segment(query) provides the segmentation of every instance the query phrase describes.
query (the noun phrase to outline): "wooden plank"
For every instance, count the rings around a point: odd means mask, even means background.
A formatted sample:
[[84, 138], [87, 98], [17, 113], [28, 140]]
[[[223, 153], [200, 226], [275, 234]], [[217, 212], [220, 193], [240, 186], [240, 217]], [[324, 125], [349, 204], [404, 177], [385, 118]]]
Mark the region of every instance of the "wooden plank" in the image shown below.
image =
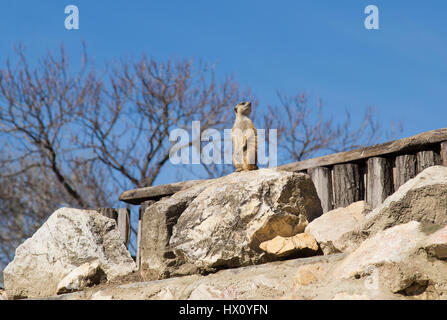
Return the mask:
[[415, 155], [402, 155], [396, 157], [395, 164], [396, 168], [396, 172], [394, 184], [394, 190], [396, 190], [402, 185], [410, 179], [416, 176], [416, 172], [417, 168], [416, 164], [417, 162]]
[[443, 128], [426, 132], [410, 137], [385, 143], [350, 151], [333, 154], [325, 156], [288, 164], [278, 167], [278, 169], [289, 171], [297, 171], [306, 170], [310, 168], [317, 167], [331, 166], [337, 164], [345, 163], [362, 159], [396, 153], [402, 154], [407, 152], [410, 153], [423, 150], [425, 146], [434, 145], [447, 140], [447, 128]]
[[128, 247], [130, 236], [130, 210], [127, 208], [119, 208], [118, 210], [117, 208], [118, 218], [117, 223], [118, 229], [120, 233], [126, 248]]
[[322, 208], [324, 213], [325, 213], [333, 209], [332, 198], [332, 186], [331, 169], [324, 167], [320, 167], [316, 168], [312, 168], [307, 171], [312, 180], [315, 186], [318, 195], [320, 199]]
[[197, 184], [207, 180], [191, 180], [187, 181], [181, 182], [176, 183], [154, 186], [147, 187], [124, 191], [119, 197], [119, 200], [122, 201], [133, 204], [139, 204], [145, 201], [150, 200], [158, 200], [165, 196], [169, 196], [184, 189], [191, 187]]
[[366, 194], [366, 202], [374, 208], [378, 207], [387, 197], [393, 193], [393, 171], [391, 163], [385, 158], [378, 157], [374, 157], [367, 160], [367, 171]]
[[447, 141], [445, 141], [441, 143], [440, 147], [440, 151], [441, 163], [443, 166], [447, 166]]
[[417, 162], [417, 174], [421, 172], [425, 169], [432, 166], [440, 164], [440, 155], [435, 152], [431, 150], [427, 150], [429, 151], [421, 151], [416, 154]]
[[144, 213], [145, 210], [154, 203], [157, 202], [153, 200], [149, 200], [141, 203], [139, 210], [138, 227], [137, 232], [136, 259], [136, 264], [138, 269], [140, 269], [141, 261], [141, 249], [142, 229], [142, 220]]
[[341, 164], [333, 166], [333, 179], [334, 201], [334, 208], [345, 207], [354, 202], [359, 201], [364, 199], [364, 195], [363, 172], [358, 164], [350, 163], [345, 164]]

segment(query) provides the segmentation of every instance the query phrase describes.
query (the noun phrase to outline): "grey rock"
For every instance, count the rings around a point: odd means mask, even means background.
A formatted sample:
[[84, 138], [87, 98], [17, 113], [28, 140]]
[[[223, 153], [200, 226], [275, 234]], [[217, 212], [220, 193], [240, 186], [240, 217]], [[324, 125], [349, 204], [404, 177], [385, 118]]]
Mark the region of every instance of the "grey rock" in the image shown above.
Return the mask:
[[306, 227], [305, 232], [313, 236], [316, 240], [324, 254], [331, 254], [345, 251], [346, 247], [350, 247], [350, 238], [346, 239], [342, 236], [350, 232], [359, 231], [362, 224], [365, 219], [365, 215], [367, 210], [367, 206], [365, 201], [358, 201], [344, 208], [338, 208], [328, 212], [313, 221]]
[[234, 173], [224, 177], [203, 183], [177, 193], [170, 198], [158, 201], [144, 211], [141, 247], [141, 271], [144, 278], [149, 280], [216, 270], [222, 268], [242, 266], [270, 261], [278, 258], [265, 254], [259, 247], [260, 243], [275, 238], [276, 236], [289, 237], [302, 232], [308, 223], [322, 214], [321, 205], [312, 182], [308, 175], [270, 169], [263, 169], [249, 172]]
[[277, 236], [290, 237], [303, 232], [308, 223], [323, 213], [314, 185], [308, 175], [267, 169], [248, 172], [235, 173], [216, 181], [201, 192], [188, 206], [178, 219], [169, 242], [178, 260], [195, 266], [200, 270], [212, 270], [218, 268], [235, 267], [266, 262], [276, 258], [264, 253], [259, 247], [262, 242], [270, 240]]
[[107, 277], [103, 270], [102, 270], [100, 262], [97, 260], [93, 260], [95, 261], [87, 262], [78, 267], [71, 272], [60, 281], [57, 287], [57, 294], [61, 294], [73, 292], [81, 290], [107, 281]]
[[433, 166], [424, 170], [414, 178], [408, 181], [404, 184], [392, 195], [387, 198], [382, 205], [375, 209], [367, 215], [362, 227], [363, 231], [371, 235], [390, 227], [412, 221], [434, 223], [438, 225], [447, 225], [447, 167], [441, 166]]
[[377, 290], [381, 289], [388, 290], [392, 293], [404, 296], [418, 296], [425, 299], [438, 298], [446, 295], [447, 283], [445, 279], [447, 272], [444, 253], [447, 245], [447, 227], [436, 227], [432, 224], [411, 221], [378, 232], [373, 236], [365, 241], [355, 250], [348, 255], [334, 270], [331, 276], [334, 279], [369, 279], [371, 288]]
[[14, 259], [4, 270], [6, 292], [10, 298], [41, 297], [55, 294], [60, 281], [76, 268], [87, 262], [98, 259], [109, 280], [129, 274], [136, 269], [136, 265], [124, 245], [114, 220], [103, 216], [92, 210], [83, 210], [68, 208], [61, 208], [53, 213], [37, 232], [17, 248]]

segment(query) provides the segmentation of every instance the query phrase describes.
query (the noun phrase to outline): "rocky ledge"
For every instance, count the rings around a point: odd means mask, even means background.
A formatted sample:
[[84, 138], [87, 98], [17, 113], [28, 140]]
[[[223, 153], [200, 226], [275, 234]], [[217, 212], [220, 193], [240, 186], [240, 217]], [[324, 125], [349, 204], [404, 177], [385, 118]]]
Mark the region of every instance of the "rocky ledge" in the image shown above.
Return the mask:
[[149, 206], [144, 213], [146, 220], [145, 249], [140, 270], [135, 272], [135, 265], [120, 239], [113, 220], [100, 216], [93, 212], [66, 208], [56, 211], [35, 235], [18, 248], [15, 259], [5, 270], [5, 285], [9, 298], [35, 297], [49, 299], [443, 299], [447, 298], [447, 167], [435, 166], [427, 169], [403, 185], [380, 206], [371, 211], [363, 201], [321, 215], [321, 207], [313, 185], [307, 175], [273, 170], [264, 170], [227, 176], [210, 183], [199, 184]]

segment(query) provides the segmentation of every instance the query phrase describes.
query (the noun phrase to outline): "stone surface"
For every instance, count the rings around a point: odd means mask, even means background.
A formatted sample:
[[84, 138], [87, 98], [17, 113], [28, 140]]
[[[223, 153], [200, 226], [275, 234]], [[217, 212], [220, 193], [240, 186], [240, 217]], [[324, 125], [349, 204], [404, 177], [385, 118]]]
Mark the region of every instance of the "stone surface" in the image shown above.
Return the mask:
[[447, 259], [447, 228], [445, 227], [437, 231], [436, 229], [440, 226], [428, 225], [424, 231], [428, 232], [432, 232], [436, 230], [427, 240], [424, 248], [430, 256], [437, 258], [442, 260]]
[[182, 263], [195, 266], [198, 270], [204, 271], [262, 263], [275, 258], [270, 255], [266, 255], [259, 247], [260, 243], [273, 239], [277, 236], [290, 237], [303, 232], [307, 224], [322, 213], [321, 205], [310, 177], [305, 174], [288, 172], [271, 169], [263, 169], [255, 171], [235, 173], [213, 181], [193, 200], [181, 214], [173, 228], [172, 235], [169, 242], [177, 260]]
[[153, 300], [176, 299], [192, 299], [196, 300], [209, 299], [237, 299], [241, 300], [250, 299], [282, 299], [288, 294], [294, 292], [299, 295], [302, 289], [295, 290], [293, 280], [297, 270], [301, 266], [309, 264], [318, 264], [326, 268], [338, 263], [344, 256], [344, 254], [335, 254], [328, 256], [320, 256], [272, 262], [263, 264], [231, 269], [222, 270], [205, 276], [199, 275], [192, 275], [152, 281], [109, 286], [105, 288], [98, 288], [94, 287], [84, 291], [51, 297], [48, 299], [67, 300], [92, 299], [128, 299], [132, 300], [139, 299]]
[[377, 289], [383, 287], [395, 294], [400, 294], [404, 296], [414, 296], [425, 295], [425, 298], [445, 296], [447, 268], [447, 264], [443, 261], [443, 249], [447, 244], [447, 227], [414, 221], [399, 225], [378, 232], [372, 237], [366, 240], [354, 251], [347, 256], [334, 270], [331, 276], [335, 279], [358, 279], [365, 278], [369, 279], [371, 287]]
[[142, 276], [147, 280], [158, 279], [212, 270], [218, 268], [239, 266], [267, 261], [259, 247], [260, 242], [272, 239], [278, 235], [288, 237], [304, 231], [305, 226], [322, 212], [321, 205], [312, 182], [307, 175], [269, 169], [262, 169], [257, 171], [236, 173], [217, 179], [206, 181], [181, 191], [166, 199], [156, 202], [145, 210], [142, 223], [141, 260]]
[[438, 225], [447, 225], [447, 167], [441, 166], [433, 166], [424, 170], [414, 178], [408, 181], [404, 184], [392, 195], [386, 199], [382, 205], [378, 207], [368, 214], [362, 227], [362, 231], [370, 235], [374, 234], [381, 230], [400, 224], [406, 223], [413, 220], [416, 221], [434, 223]]
[[[338, 241], [338, 245], [343, 247], [342, 252], [351, 252], [357, 248], [364, 240], [370, 238], [378, 232], [394, 226], [412, 221], [418, 221], [424, 223], [433, 223], [439, 226], [443, 226], [447, 225], [447, 167], [439, 166], [433, 166], [426, 169], [412, 179], [409, 180], [404, 184], [393, 194], [386, 199], [383, 204], [366, 214], [365, 218], [359, 227], [343, 234]], [[318, 243], [318, 236], [314, 235], [317, 240]]]
[[306, 233], [301, 233], [291, 237], [284, 237], [278, 236], [271, 240], [266, 241], [261, 243], [259, 247], [264, 251], [268, 253], [279, 257], [283, 257], [300, 254], [309, 255], [315, 254], [319, 249], [318, 245], [314, 237]]
[[4, 269], [5, 285], [9, 298], [41, 297], [55, 294], [59, 283], [62, 279], [79, 266], [94, 259], [98, 259], [109, 280], [117, 278], [133, 272], [136, 267], [134, 262], [124, 245], [114, 220], [105, 217], [92, 210], [83, 210], [68, 208], [61, 208], [53, 213], [37, 232], [17, 248], [14, 260]]
[[314, 283], [321, 279], [324, 273], [324, 267], [320, 264], [308, 264], [310, 265], [306, 265], [299, 267], [294, 277], [294, 285], [295, 289], [297, 289], [303, 286], [306, 286], [312, 283]]
[[[188, 267], [184, 265], [182, 267], [178, 264], [175, 256], [169, 245], [169, 241], [172, 235], [173, 226], [177, 223], [178, 218], [187, 207], [211, 182], [207, 181], [174, 194], [172, 197], [161, 200], [149, 206], [143, 213], [141, 227], [140, 254], [140, 267], [142, 275], [147, 280], [167, 278], [181, 272]], [[195, 269], [192, 265], [189, 272], [193, 273]], [[187, 269], [184, 273], [188, 273]]]
[[81, 290], [94, 285], [97, 285], [106, 281], [107, 277], [102, 269], [99, 261], [96, 260], [91, 262], [87, 262], [78, 267], [71, 272], [60, 281], [57, 287], [57, 294], [62, 294]]
[[311, 235], [315, 238], [324, 254], [330, 254], [345, 251], [346, 247], [351, 247], [347, 243], [350, 239], [342, 238], [346, 233], [359, 230], [365, 218], [365, 214], [367, 210], [367, 206], [365, 201], [358, 201], [344, 208], [338, 208], [328, 212], [313, 221], [306, 227], [305, 232]]

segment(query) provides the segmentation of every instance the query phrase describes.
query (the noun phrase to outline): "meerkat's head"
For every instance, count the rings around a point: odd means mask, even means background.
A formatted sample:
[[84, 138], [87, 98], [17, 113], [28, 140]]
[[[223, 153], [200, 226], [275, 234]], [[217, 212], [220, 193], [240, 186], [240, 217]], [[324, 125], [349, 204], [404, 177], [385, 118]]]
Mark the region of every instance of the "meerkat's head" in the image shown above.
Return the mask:
[[249, 116], [251, 112], [252, 108], [251, 106], [251, 102], [242, 102], [238, 104], [237, 104], [235, 108], [234, 109], [236, 113], [236, 114], [240, 114], [245, 116]]

